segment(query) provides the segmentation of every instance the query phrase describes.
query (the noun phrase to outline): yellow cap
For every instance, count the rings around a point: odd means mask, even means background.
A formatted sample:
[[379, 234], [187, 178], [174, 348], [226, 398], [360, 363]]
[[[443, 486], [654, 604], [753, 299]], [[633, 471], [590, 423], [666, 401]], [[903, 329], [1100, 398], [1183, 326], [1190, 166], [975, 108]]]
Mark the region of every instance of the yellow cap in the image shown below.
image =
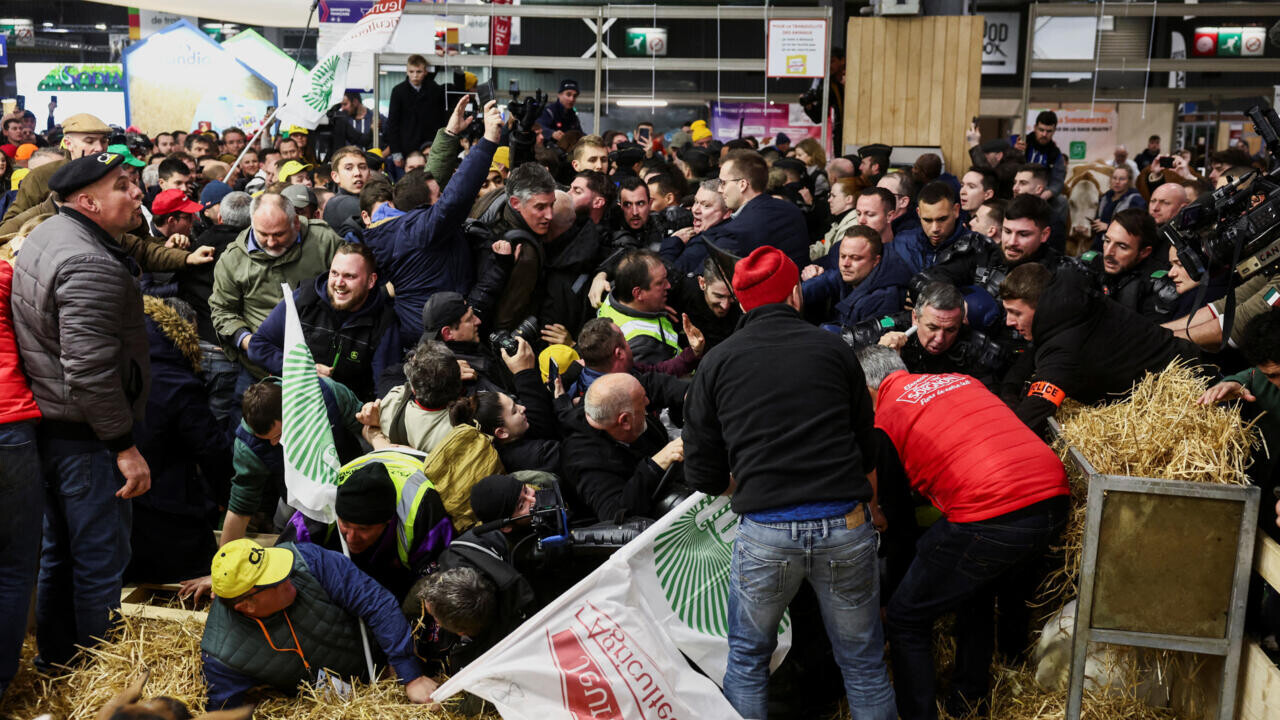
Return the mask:
[[309, 134], [309, 130], [303, 127], [295, 125], [291, 125], [288, 129], [286, 133], [288, 136], [292, 136], [296, 134]]
[[11, 190], [17, 190], [22, 179], [30, 172], [28, 168], [16, 168], [11, 177]]
[[289, 160], [281, 166], [278, 172], [278, 180], [282, 182], [287, 181], [289, 177], [300, 172], [311, 169], [312, 165], [302, 163], [296, 160]]
[[293, 552], [283, 548], [265, 548], [249, 538], [242, 538], [225, 544], [216, 554], [211, 564], [211, 582], [213, 591], [219, 598], [230, 599], [238, 598], [256, 587], [265, 587], [277, 584], [288, 578], [293, 569]]
[[384, 157], [384, 153], [381, 148], [373, 147], [375, 148], [370, 148], [367, 152], [375, 155], [379, 157]]
[[506, 168], [510, 167], [510, 147], [505, 145], [498, 148], [494, 153], [492, 160], [492, 164]]
[[472, 90], [477, 86], [478, 79], [476, 75], [468, 71], [464, 71], [464, 80], [465, 88], [468, 92]]
[[550, 378], [550, 362], [554, 360], [559, 373], [565, 372], [571, 364], [577, 361], [580, 356], [574, 349], [566, 345], [555, 344], [549, 346], [540, 353], [538, 361], [543, 382], [548, 382]]

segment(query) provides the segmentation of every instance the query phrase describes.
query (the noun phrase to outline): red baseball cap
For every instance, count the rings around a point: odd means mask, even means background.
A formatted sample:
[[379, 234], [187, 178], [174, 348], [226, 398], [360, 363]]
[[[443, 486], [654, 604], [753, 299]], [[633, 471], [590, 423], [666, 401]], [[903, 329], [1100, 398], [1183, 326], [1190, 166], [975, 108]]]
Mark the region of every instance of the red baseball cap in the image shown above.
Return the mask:
[[181, 189], [173, 188], [160, 192], [153, 201], [151, 210], [154, 215], [163, 215], [176, 212], [199, 213], [204, 209], [202, 205], [189, 199]]
[[748, 312], [757, 307], [768, 304], [785, 302], [800, 280], [798, 267], [784, 252], [772, 246], [761, 246], [736, 263], [733, 274], [732, 286], [742, 308]]

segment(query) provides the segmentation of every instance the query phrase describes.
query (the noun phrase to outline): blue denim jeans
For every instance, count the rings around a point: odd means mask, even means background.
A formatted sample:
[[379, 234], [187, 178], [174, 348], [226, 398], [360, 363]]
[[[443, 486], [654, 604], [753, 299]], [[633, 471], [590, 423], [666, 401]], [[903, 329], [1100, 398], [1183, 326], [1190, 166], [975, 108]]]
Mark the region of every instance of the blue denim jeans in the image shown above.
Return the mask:
[[209, 399], [209, 407], [219, 427], [229, 428], [228, 432], [232, 432], [231, 416], [235, 407], [239, 405], [241, 399], [235, 394], [236, 384], [241, 368], [240, 364], [229, 359], [221, 348], [215, 345], [201, 341], [199, 345], [201, 350], [202, 375]]
[[[816, 593], [826, 631], [842, 673], [853, 720], [892, 720], [896, 717], [895, 702], [883, 656], [884, 642], [879, 613], [878, 537], [869, 519], [850, 531], [844, 517], [798, 522], [758, 523], [744, 517], [740, 520], [732, 558], [729, 600], [729, 656], [724, 681], [724, 695], [745, 719], [766, 719], [770, 656], [776, 647], [779, 621], [803, 581], [808, 580]], [[863, 504], [854, 512], [865, 513]]]
[[[888, 604], [887, 623], [899, 715], [905, 720], [936, 720], [938, 715], [932, 646], [935, 620], [947, 613], [956, 612], [956, 661], [951, 688], [953, 693], [972, 703], [987, 696], [994, 643], [994, 593], [1021, 579], [1036, 583], [1036, 566], [1066, 522], [1066, 497], [1031, 507], [1038, 511], [1001, 516], [982, 522], [954, 523], [942, 518], [926, 531], [917, 544], [917, 555]], [[1009, 597], [1028, 596], [1028, 592], [1012, 592]]]
[[38, 583], [37, 620], [38, 662], [42, 665], [64, 664], [74, 656], [77, 644], [92, 646], [95, 638], [103, 638], [111, 626], [111, 613], [119, 607], [123, 573], [129, 562], [132, 504], [114, 495], [125, 484], [116, 467], [115, 456], [98, 440], [73, 440], [41, 434], [40, 451], [45, 493], [44, 529]]
[[26, 632], [27, 611], [35, 582], [39, 559], [43, 502], [40, 478], [40, 467], [34, 420], [0, 424], [0, 506], [6, 509], [8, 517], [0, 524], [0, 612], [0, 696], [17, 672], [23, 640]]

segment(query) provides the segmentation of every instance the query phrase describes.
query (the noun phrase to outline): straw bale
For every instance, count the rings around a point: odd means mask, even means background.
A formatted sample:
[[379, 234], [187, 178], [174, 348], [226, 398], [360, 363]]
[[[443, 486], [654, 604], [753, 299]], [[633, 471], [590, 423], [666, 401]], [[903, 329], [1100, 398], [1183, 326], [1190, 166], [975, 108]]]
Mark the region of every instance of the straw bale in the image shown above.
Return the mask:
[[[197, 715], [205, 707], [205, 687], [200, 670], [199, 647], [204, 625], [197, 621], [175, 622], [124, 617], [111, 641], [83, 651], [74, 671], [59, 677], [46, 677], [34, 671], [30, 664], [34, 643], [29, 642], [24, 650], [23, 668], [6, 695], [2, 711], [17, 718], [31, 718], [47, 712], [59, 720], [92, 720], [100, 708], [119, 691], [144, 667], [152, 670], [142, 697], [171, 696], [184, 702]], [[369, 720], [384, 718], [402, 720], [461, 720], [464, 716], [450, 711], [430, 712], [425, 706], [409, 704], [401, 685], [393, 680], [383, 679], [373, 685], [356, 681], [350, 698], [344, 699], [305, 688], [297, 697], [286, 697], [271, 691], [256, 691], [254, 698], [260, 702], [254, 714], [255, 720], [316, 720], [338, 718]], [[497, 714], [487, 713], [470, 720], [497, 720]]]

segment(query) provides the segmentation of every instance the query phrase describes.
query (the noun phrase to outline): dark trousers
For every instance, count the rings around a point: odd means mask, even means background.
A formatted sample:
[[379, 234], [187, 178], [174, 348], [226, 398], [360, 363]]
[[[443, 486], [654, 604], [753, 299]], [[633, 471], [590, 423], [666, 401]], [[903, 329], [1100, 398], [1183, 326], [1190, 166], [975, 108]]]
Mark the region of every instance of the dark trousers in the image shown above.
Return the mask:
[[941, 519], [925, 532], [918, 543], [917, 555], [887, 606], [887, 627], [899, 715], [905, 720], [935, 720], [938, 716], [932, 648], [934, 621], [950, 612], [956, 612], [956, 656], [952, 691], [972, 701], [986, 696], [995, 644], [993, 595], [1011, 580], [1025, 579], [1034, 585], [1037, 576], [1034, 570], [1065, 524], [1068, 504], [1064, 496], [982, 522], [956, 523]]
[[38, 663], [45, 665], [68, 663], [76, 652], [76, 645], [90, 646], [96, 644], [95, 638], [105, 638], [111, 626], [111, 613], [119, 608], [123, 573], [129, 561], [132, 501], [114, 496], [125, 483], [116, 466], [116, 457], [101, 441], [64, 439], [41, 432], [39, 442], [45, 494], [45, 509], [43, 539], [38, 580], [37, 621]]
[[39, 559], [43, 512], [43, 497], [34, 420], [0, 424], [0, 507], [4, 508], [7, 516], [0, 525], [0, 612], [0, 696], [17, 672], [27, 621], [27, 610], [35, 583]]

